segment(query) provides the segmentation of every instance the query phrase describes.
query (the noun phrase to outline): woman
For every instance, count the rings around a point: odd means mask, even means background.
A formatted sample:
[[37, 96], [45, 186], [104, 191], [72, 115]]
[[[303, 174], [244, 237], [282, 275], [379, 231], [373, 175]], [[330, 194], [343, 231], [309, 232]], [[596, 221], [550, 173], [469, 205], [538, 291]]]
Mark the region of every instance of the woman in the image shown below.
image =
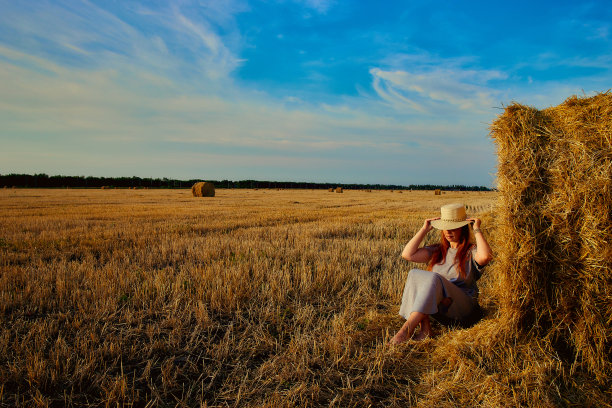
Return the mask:
[[[413, 339], [421, 340], [431, 335], [429, 315], [439, 313], [447, 317], [459, 320], [468, 316], [477, 304], [477, 290], [476, 281], [480, 276], [483, 267], [492, 260], [492, 250], [480, 230], [481, 220], [477, 218], [467, 218], [464, 204], [451, 204], [441, 207], [441, 217], [426, 219], [423, 226], [407, 244], [402, 253], [402, 257], [409, 261], [428, 264], [428, 270], [413, 269], [409, 272], [404, 290], [399, 314], [407, 320], [391, 340], [391, 344], [399, 344], [412, 337], [416, 329], [420, 324], [420, 331]], [[435, 245], [418, 248], [425, 237], [433, 228], [441, 230], [441, 242]], [[470, 243], [469, 223], [473, 223], [473, 231], [476, 243]]]

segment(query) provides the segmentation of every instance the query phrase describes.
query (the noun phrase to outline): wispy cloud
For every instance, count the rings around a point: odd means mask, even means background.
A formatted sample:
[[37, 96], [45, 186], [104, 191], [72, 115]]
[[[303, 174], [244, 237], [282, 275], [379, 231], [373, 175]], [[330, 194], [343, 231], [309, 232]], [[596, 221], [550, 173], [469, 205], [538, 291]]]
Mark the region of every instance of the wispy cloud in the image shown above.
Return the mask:
[[336, 0], [295, 0], [299, 3], [302, 3], [306, 6], [317, 11], [319, 13], [325, 14], [336, 2]]
[[[37, 56], [52, 59], [58, 63], [91, 70], [110, 69], [122, 71], [145, 71], [173, 77], [189, 77], [202, 88], [227, 78], [241, 61], [224, 41], [235, 42], [238, 35], [231, 13], [243, 10], [232, 2], [224, 2], [225, 8], [211, 4], [201, 5], [197, 21], [192, 18], [178, 5], [153, 11], [140, 6], [132, 10], [126, 7], [124, 13], [131, 18], [130, 22], [102, 7], [86, 1], [68, 3], [39, 3], [32, 13], [22, 14], [18, 5], [8, 4], [0, 15], [1, 34], [14, 44]], [[218, 33], [218, 27], [227, 28], [226, 38], [222, 38]]]
[[487, 86], [489, 81], [504, 79], [508, 76], [504, 73], [493, 70], [464, 69], [459, 67], [441, 68], [426, 67], [422, 68], [413, 66], [405, 69], [385, 70], [378, 68], [374, 68], [370, 70], [373, 80], [373, 86], [379, 96], [385, 100], [397, 110], [411, 110], [423, 113], [433, 114], [437, 111], [448, 111], [456, 110], [477, 112], [481, 113], [490, 112], [490, 108], [496, 104], [499, 93], [495, 88]]
[[419, 124], [409, 124], [371, 115], [362, 110], [345, 106], [337, 109], [326, 105], [298, 110], [285, 108], [283, 101], [263, 100], [244, 93], [240, 101], [220, 95], [204, 95], [187, 91], [186, 85], [153, 74], [127, 75], [106, 70], [86, 71], [63, 67], [40, 57], [35, 57], [2, 47], [0, 51], [0, 59], [10, 59], [11, 62], [0, 61], [0, 92], [3, 96], [0, 105], [6, 117], [4, 131], [19, 133], [35, 133], [51, 138], [59, 134], [77, 137], [81, 140], [119, 140], [139, 142], [182, 142], [236, 146], [257, 146], [292, 151], [335, 149], [346, 147], [360, 147], [372, 150], [387, 150], [411, 139], [413, 144], [427, 128]]

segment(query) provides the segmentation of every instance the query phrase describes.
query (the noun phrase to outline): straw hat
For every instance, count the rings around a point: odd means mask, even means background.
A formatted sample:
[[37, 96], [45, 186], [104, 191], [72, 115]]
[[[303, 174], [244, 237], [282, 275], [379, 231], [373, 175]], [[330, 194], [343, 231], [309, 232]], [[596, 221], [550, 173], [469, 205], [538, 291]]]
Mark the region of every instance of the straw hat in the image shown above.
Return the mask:
[[439, 220], [435, 220], [431, 221], [431, 225], [435, 228], [441, 230], [450, 230], [454, 229], [459, 228], [470, 223], [471, 222], [466, 220], [467, 217], [465, 207], [463, 204], [453, 203], [455, 204], [451, 204], [445, 205], [441, 207], [441, 217]]

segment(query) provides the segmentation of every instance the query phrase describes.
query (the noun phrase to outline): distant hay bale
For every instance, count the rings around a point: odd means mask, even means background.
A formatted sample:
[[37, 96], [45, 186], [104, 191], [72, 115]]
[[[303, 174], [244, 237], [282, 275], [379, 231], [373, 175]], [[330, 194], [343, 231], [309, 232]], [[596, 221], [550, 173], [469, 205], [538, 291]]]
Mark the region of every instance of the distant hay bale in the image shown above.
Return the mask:
[[213, 184], [209, 182], [196, 182], [192, 187], [192, 193], [194, 197], [215, 197], [215, 188]]
[[341, 187], [337, 187], [335, 190], [336, 193], [343, 193], [343, 189]]
[[332, 192], [335, 190], [333, 188], [329, 188], [328, 191], [328, 192]]
[[110, 187], [108, 186], [101, 186], [100, 189], [110, 189]]
[[437, 195], [441, 195], [441, 191], [440, 189], [436, 189], [435, 191], [434, 189], [434, 194]]

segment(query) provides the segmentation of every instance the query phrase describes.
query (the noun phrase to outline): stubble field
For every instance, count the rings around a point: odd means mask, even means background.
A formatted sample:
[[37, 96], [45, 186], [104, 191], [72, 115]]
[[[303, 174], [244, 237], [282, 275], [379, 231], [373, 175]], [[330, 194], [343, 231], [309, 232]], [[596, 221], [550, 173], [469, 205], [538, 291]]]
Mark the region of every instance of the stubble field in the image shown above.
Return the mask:
[[[383, 406], [415, 405], [428, 390], [420, 380], [430, 368], [429, 353], [450, 335], [448, 328], [438, 326], [439, 338], [392, 348], [386, 343], [403, 321], [397, 314], [406, 274], [413, 265], [400, 259], [401, 249], [427, 218], [438, 215], [441, 204], [464, 201], [470, 215], [483, 216], [485, 234], [492, 230], [488, 215], [497, 195], [492, 192], [447, 192], [436, 197], [432, 192], [346, 191], [342, 194], [318, 190], [218, 190], [215, 198], [193, 198], [190, 190], [47, 190], [3, 189], [0, 198], [0, 406]], [[486, 298], [487, 276], [480, 284]]]

